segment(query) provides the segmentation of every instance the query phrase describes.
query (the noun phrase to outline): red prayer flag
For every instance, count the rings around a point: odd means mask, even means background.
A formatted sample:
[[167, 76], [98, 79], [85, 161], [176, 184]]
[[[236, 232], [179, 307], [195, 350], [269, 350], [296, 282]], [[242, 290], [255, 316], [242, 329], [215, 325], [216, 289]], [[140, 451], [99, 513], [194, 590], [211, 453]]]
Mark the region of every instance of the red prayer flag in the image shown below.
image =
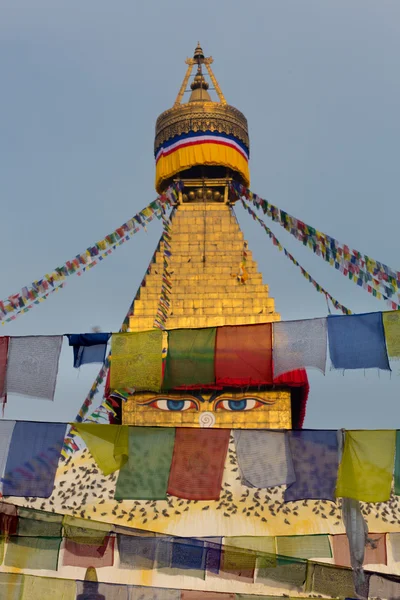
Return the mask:
[[113, 566], [114, 562], [114, 551], [115, 537], [107, 536], [101, 546], [77, 543], [71, 540], [66, 538], [63, 557], [63, 565], [68, 566], [86, 568], [92, 567], [96, 568], [109, 567]]
[[167, 492], [171, 495], [190, 500], [219, 500], [224, 467], [229, 441], [230, 429], [214, 429], [176, 428], [175, 441]]
[[217, 328], [215, 367], [217, 384], [236, 386], [272, 384], [273, 380], [272, 361], [272, 323], [252, 325], [228, 326]]

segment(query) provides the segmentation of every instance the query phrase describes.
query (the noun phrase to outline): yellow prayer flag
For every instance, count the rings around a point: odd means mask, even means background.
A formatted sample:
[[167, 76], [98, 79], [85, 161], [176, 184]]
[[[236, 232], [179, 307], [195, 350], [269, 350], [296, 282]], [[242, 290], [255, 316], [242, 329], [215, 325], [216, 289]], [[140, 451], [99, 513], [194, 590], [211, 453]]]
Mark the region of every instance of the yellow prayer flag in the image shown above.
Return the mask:
[[123, 333], [113, 334], [111, 348], [111, 363], [110, 386], [111, 390], [127, 388], [144, 391], [160, 391], [162, 379], [162, 331], [158, 329], [144, 332], [132, 333]]
[[[39, 598], [56, 598], [59, 600], [75, 600], [76, 596], [76, 583], [74, 580], [70, 580], [57, 578], [43, 577], [26, 575], [24, 578], [23, 588], [21, 600], [36, 600]], [[10, 594], [10, 598], [15, 597]]]
[[382, 313], [383, 317], [383, 322], [387, 349], [389, 358], [400, 358], [400, 311], [389, 311]]
[[343, 455], [339, 467], [336, 493], [336, 497], [347, 497], [366, 502], [380, 502], [387, 501], [390, 497], [395, 453], [396, 431], [380, 430], [366, 431], [346, 431]]
[[104, 475], [108, 475], [118, 470], [127, 462], [129, 454], [128, 443], [128, 426], [118, 425], [111, 425], [91, 423], [74, 423], [74, 427], [82, 438], [93, 457], [96, 463]]

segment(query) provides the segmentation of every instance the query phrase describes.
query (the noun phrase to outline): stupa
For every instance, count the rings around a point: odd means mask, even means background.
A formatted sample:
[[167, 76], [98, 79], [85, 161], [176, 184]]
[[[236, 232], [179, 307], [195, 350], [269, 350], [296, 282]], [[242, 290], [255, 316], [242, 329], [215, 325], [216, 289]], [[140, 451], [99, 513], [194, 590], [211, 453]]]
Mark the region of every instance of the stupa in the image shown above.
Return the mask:
[[[211, 67], [214, 59], [205, 56], [199, 43], [193, 57], [186, 60], [187, 70], [174, 105], [159, 116], [156, 123], [154, 150], [156, 165], [155, 188], [162, 194], [172, 183], [179, 184], [179, 196], [172, 217], [170, 229], [170, 248], [168, 270], [170, 279], [169, 304], [166, 310], [164, 323], [166, 330], [266, 323], [280, 320], [275, 305], [236, 219], [234, 208], [236, 198], [230, 187], [233, 180], [249, 185], [249, 140], [247, 120], [239, 110], [227, 103]], [[198, 414], [179, 415], [179, 408], [188, 397], [187, 393], [175, 391], [173, 395], [134, 394], [122, 407], [122, 423], [132, 425], [171, 425], [200, 426], [205, 413], [219, 427], [230, 427], [233, 419], [214, 410], [220, 396], [231, 398], [232, 411], [236, 409], [237, 426], [285, 428], [301, 425], [308, 388], [306, 375], [304, 371], [298, 378], [292, 378], [292, 392], [280, 381], [271, 389], [257, 390], [257, 414], [242, 410], [256, 395], [239, 391], [202, 394]], [[140, 297], [135, 301], [128, 329], [133, 332], [144, 331], [156, 326], [163, 276], [164, 247], [162, 242], [155, 256], [155, 265], [147, 275], [140, 290]], [[188, 101], [182, 102], [192, 71], [195, 70]], [[157, 411], [157, 403], [169, 400], [171, 410]], [[217, 98], [214, 102], [211, 98], [207, 72]]]

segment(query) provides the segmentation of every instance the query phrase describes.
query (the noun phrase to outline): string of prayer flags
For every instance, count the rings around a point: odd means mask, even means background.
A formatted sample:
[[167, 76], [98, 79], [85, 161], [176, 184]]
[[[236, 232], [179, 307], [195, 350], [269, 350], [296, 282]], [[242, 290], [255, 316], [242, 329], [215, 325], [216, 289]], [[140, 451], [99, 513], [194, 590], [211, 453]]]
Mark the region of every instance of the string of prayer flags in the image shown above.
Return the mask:
[[87, 568], [91, 567], [96, 568], [112, 567], [114, 563], [114, 551], [115, 537], [107, 536], [104, 540], [103, 544], [99, 546], [88, 544], [80, 544], [68, 539], [65, 540], [63, 556], [63, 565], [82, 568]]
[[317, 318], [308, 320], [290, 321], [273, 323], [273, 354], [274, 378], [282, 374], [306, 367], [316, 368], [325, 374], [327, 347], [327, 333], [326, 318]]
[[161, 330], [152, 330], [148, 331], [135, 333], [123, 333], [113, 334], [111, 345], [111, 368], [110, 385], [111, 391], [121, 388], [131, 388], [137, 391], [141, 390], [158, 392], [161, 390], [162, 372], [162, 348], [163, 334]]
[[281, 244], [277, 238], [267, 226], [262, 219], [259, 218], [256, 214], [242, 199], [242, 204], [246, 211], [252, 216], [253, 220], [257, 221], [265, 231], [271, 240], [274, 246], [278, 248], [279, 251], [283, 251], [284, 255], [297, 267], [299, 268], [301, 273], [306, 280], [313, 285], [316, 291], [324, 295], [327, 300], [329, 299], [334, 307], [339, 310], [344, 314], [351, 314], [350, 310], [340, 303], [310, 275], [288, 251]]
[[382, 315], [386, 342], [387, 352], [390, 359], [400, 359], [400, 311], [391, 311], [389, 312], [383, 312]]
[[163, 267], [161, 289], [158, 307], [153, 326], [165, 330], [165, 324], [170, 312], [171, 281], [170, 264], [172, 255], [171, 238], [171, 222], [172, 218], [175, 213], [175, 208], [172, 209], [171, 213], [168, 218], [166, 213], [165, 206], [162, 206], [162, 210], [163, 232], [161, 240], [161, 244], [163, 249]]
[[166, 499], [167, 489], [174, 446], [175, 428], [134, 427], [129, 429], [129, 458], [119, 471], [115, 494], [115, 499], [156, 500]]
[[346, 431], [343, 455], [339, 466], [336, 491], [336, 497], [346, 497], [367, 502], [383, 502], [388, 500], [390, 496], [394, 464], [396, 437], [396, 431], [383, 430], [365, 431]]
[[215, 383], [214, 363], [216, 328], [206, 328], [204, 329], [182, 329], [172, 330], [168, 332], [168, 349], [164, 379], [163, 385], [163, 389], [170, 390], [178, 387], [204, 384], [209, 385]]
[[65, 278], [75, 274], [80, 275], [84, 272], [91, 269], [108, 256], [118, 247], [127, 241], [142, 228], [146, 228], [147, 224], [160, 214], [163, 205], [171, 203], [171, 199], [175, 192], [173, 185], [165, 193], [152, 202], [148, 206], [101, 240], [73, 258], [44, 276], [39, 280], [33, 282], [18, 292], [0, 302], [0, 319], [3, 319], [2, 324], [15, 318], [15, 312], [24, 313], [61, 286], [53, 287], [60, 282], [64, 282]]
[[229, 444], [230, 429], [213, 429], [177, 428], [175, 435], [175, 442], [171, 467], [168, 484], [168, 494], [191, 500], [218, 500], [220, 495], [224, 466]]
[[285, 502], [307, 499], [316, 499], [335, 500], [335, 489], [339, 462], [337, 433], [333, 431], [313, 430], [304, 430], [296, 431], [291, 430], [287, 431], [296, 480], [287, 487], [284, 493]]
[[50, 423], [36, 423], [19, 421], [15, 425], [12, 436], [3, 481], [3, 494], [7, 496], [48, 498], [52, 494], [55, 476], [60, 456], [66, 429], [66, 424]]
[[46, 570], [57, 570], [59, 552], [62, 538], [32, 537], [13, 536], [9, 538], [4, 562], [5, 566], [12, 567], [19, 569]]
[[271, 323], [264, 324], [220, 327], [217, 331], [215, 364], [216, 382], [222, 385], [256, 385], [272, 383], [272, 328]]
[[74, 428], [83, 439], [89, 451], [92, 455], [97, 465], [106, 476], [120, 469], [128, 460], [129, 451], [128, 438], [128, 426], [120, 425], [108, 425], [93, 423], [86, 423], [82, 424], [74, 424]]
[[397, 294], [397, 298], [400, 299], [399, 289], [400, 285], [400, 273], [356, 250], [352, 250], [346, 245], [306, 224], [253, 193], [238, 182], [232, 182], [232, 187], [239, 196], [243, 196], [254, 204], [257, 209], [262, 209], [263, 213], [268, 215], [273, 221], [277, 222], [298, 240], [326, 262], [347, 277], [357, 285], [379, 299], [384, 299], [392, 310], [396, 310], [400, 307], [391, 298]]
[[369, 313], [346, 316], [329, 316], [327, 320], [330, 357], [335, 369], [359, 369], [378, 368], [386, 370], [390, 370], [386, 348], [382, 317], [382, 313]]
[[236, 430], [233, 432], [236, 447], [236, 451], [241, 477], [242, 484], [248, 487], [264, 488], [293, 483], [296, 480], [287, 435], [283, 432], [252, 430]]
[[6, 381], [6, 393], [13, 393], [42, 398], [53, 401], [54, 397], [60, 355], [63, 337], [58, 335], [55, 336], [37, 336], [15, 337], [10, 338], [8, 357]]
[[107, 344], [111, 334], [109, 333], [98, 333], [74, 334], [68, 334], [69, 345], [73, 347], [74, 361], [74, 367], [77, 368], [84, 364], [99, 363], [105, 363]]

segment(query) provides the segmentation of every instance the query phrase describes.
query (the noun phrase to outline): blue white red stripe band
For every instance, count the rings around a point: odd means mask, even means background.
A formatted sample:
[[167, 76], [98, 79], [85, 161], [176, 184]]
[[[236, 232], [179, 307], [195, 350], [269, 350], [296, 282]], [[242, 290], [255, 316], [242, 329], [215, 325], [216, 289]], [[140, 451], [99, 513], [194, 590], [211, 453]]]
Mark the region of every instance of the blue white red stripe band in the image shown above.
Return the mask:
[[206, 143], [210, 143], [227, 146], [235, 149], [247, 160], [249, 160], [249, 151], [245, 144], [233, 136], [228, 134], [208, 131], [209, 132], [191, 132], [177, 136], [171, 139], [166, 141], [159, 147], [155, 153], [156, 163], [162, 156], [166, 156], [177, 150], [186, 147]]

